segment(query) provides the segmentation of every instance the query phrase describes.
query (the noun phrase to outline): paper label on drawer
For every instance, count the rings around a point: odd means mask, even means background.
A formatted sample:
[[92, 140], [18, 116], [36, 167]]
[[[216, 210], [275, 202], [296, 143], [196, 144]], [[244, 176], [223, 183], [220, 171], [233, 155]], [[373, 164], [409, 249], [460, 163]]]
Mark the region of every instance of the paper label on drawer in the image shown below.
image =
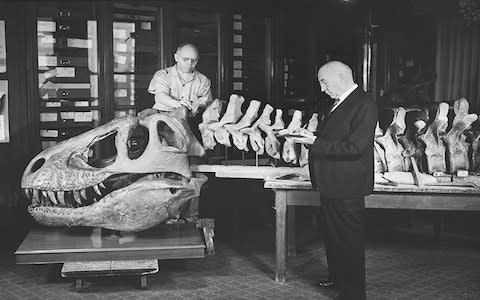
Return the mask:
[[114, 55], [114, 61], [117, 63], [121, 64], [125, 64], [127, 59], [127, 57], [119, 55]]
[[122, 29], [113, 29], [113, 38], [116, 39], [125, 39], [127, 38], [127, 34], [126, 30]]
[[69, 120], [74, 119], [74, 112], [60, 112], [60, 115], [61, 119], [65, 120]]
[[116, 43], [115, 50], [115, 51], [122, 52], [127, 52], [127, 44], [125, 43]]
[[242, 15], [240, 14], [233, 14], [233, 19], [236, 20], [241, 20], [242, 19]]
[[61, 107], [61, 102], [53, 101], [49, 101], [45, 103], [45, 106], [48, 107]]
[[43, 122], [53, 122], [57, 121], [57, 113], [40, 113], [40, 121]]
[[57, 66], [57, 57], [55, 56], [38, 56], [38, 63], [39, 67], [44, 66]]
[[91, 97], [95, 98], [98, 97], [98, 75], [90, 75], [91, 90], [90, 91]]
[[56, 40], [53, 36], [45, 36], [39, 39], [40, 41], [40, 45], [45, 44], [53, 44], [57, 41]]
[[234, 60], [233, 63], [233, 68], [236, 69], [241, 69], [242, 67], [242, 61], [236, 60]]
[[233, 22], [233, 30], [242, 30], [242, 23], [240, 22]]
[[88, 107], [89, 105], [89, 101], [76, 101], [75, 103], [75, 107]]
[[242, 76], [242, 70], [234, 69], [233, 72], [233, 78], [241, 78]]
[[40, 130], [40, 136], [43, 137], [58, 137], [58, 130]]
[[128, 93], [126, 89], [116, 89], [114, 92], [114, 96], [117, 97], [127, 97]]
[[38, 21], [37, 24], [37, 31], [40, 32], [55, 32], [56, 30], [56, 22], [52, 21]]
[[239, 57], [243, 55], [243, 49], [241, 48], [233, 48], [233, 56], [235, 56]]
[[233, 43], [242, 43], [242, 35], [233, 35]]
[[2, 115], [0, 115], [0, 140], [4, 140], [6, 139], [5, 128], [5, 117]]
[[67, 41], [67, 47], [76, 48], [92, 48], [92, 42], [91, 40], [79, 39], [72, 38], [68, 38]]
[[152, 26], [153, 25], [149, 22], [141, 22], [141, 29], [144, 30], [151, 30]]
[[241, 82], [233, 82], [233, 90], [242, 90], [243, 88], [243, 83]]
[[56, 77], [75, 77], [75, 68], [71, 67], [57, 67], [56, 70]]
[[74, 121], [77, 122], [91, 122], [93, 118], [92, 113], [93, 112], [75, 112], [74, 115]]
[[127, 75], [119, 74], [115, 75], [114, 76], [114, 82], [121, 83], [126, 83], [127, 81]]

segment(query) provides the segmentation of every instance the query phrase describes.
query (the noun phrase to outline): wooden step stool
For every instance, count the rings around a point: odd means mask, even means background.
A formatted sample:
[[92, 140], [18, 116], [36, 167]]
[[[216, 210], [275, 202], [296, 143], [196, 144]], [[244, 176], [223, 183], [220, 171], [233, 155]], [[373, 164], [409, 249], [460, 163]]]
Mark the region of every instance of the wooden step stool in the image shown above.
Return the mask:
[[140, 276], [140, 288], [147, 288], [147, 275], [159, 272], [158, 260], [120, 260], [118, 261], [102, 261], [80, 262], [72, 262], [64, 263], [61, 272], [61, 276], [67, 278], [75, 278], [75, 284], [76, 290], [81, 290], [84, 285], [84, 278], [89, 277], [112, 276], [117, 276], [121, 275], [128, 276]]

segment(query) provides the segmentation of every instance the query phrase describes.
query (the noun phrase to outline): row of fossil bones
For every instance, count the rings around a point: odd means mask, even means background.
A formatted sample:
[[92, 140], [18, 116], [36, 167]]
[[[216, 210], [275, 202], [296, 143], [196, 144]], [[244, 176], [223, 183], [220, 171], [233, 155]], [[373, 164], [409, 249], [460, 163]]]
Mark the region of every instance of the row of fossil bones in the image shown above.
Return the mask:
[[[412, 156], [415, 160], [420, 172], [431, 174], [440, 173], [448, 173], [453, 174], [460, 170], [480, 172], [480, 157], [479, 150], [480, 130], [470, 132], [470, 141], [467, 141], [465, 133], [479, 117], [475, 114], [469, 114], [469, 102], [464, 98], [454, 101], [453, 108], [455, 115], [449, 128], [448, 112], [450, 108], [447, 102], [439, 103], [434, 120], [429, 121], [428, 108], [422, 108], [413, 124], [406, 124], [405, 119], [407, 112], [403, 107], [395, 108], [392, 122], [384, 132], [377, 124], [374, 143], [375, 173], [392, 172], [407, 172], [412, 171]], [[308, 150], [301, 144], [299, 156], [294, 141], [286, 138], [282, 146], [279, 137], [300, 133], [304, 135], [314, 135], [318, 124], [318, 114], [314, 113], [306, 124], [302, 124], [302, 114], [301, 110], [295, 110], [290, 122], [287, 127], [282, 117], [283, 113], [281, 109], [275, 109], [269, 104], [265, 105], [259, 116], [261, 101], [251, 100], [244, 114], [241, 109], [246, 99], [233, 93], [229, 99], [226, 109], [222, 116], [222, 102], [216, 99], [207, 107], [202, 115], [202, 121], [198, 126], [201, 133], [204, 149], [214, 149], [217, 142], [227, 147], [232, 147], [232, 140], [234, 146], [240, 150], [249, 151], [248, 143], [252, 150], [261, 155], [265, 152], [273, 158], [278, 159], [282, 158], [285, 162], [305, 166], [308, 162]], [[272, 122], [271, 115], [275, 110], [275, 115]]]
[[[479, 173], [480, 169], [480, 159], [479, 150], [480, 130], [468, 130], [476, 126], [471, 125], [479, 119], [476, 114], [469, 114], [469, 103], [464, 97], [455, 101], [453, 105], [454, 117], [450, 126], [448, 117], [450, 106], [445, 102], [439, 103], [434, 120], [430, 121], [428, 109], [422, 108], [413, 124], [405, 124], [406, 110], [401, 107], [394, 109], [394, 114], [392, 122], [384, 132], [377, 126], [374, 144], [375, 148], [375, 173], [385, 172], [412, 171], [412, 156], [420, 172], [431, 174], [440, 174], [444, 173], [455, 174], [459, 171]], [[467, 140], [467, 131], [470, 135]]]
[[[301, 144], [299, 156], [297, 153], [294, 141], [286, 138], [281, 146], [280, 137], [301, 132], [304, 135], [313, 137], [314, 133], [317, 129], [318, 121], [318, 114], [314, 112], [306, 125], [302, 126], [302, 111], [295, 109], [290, 123], [286, 126], [282, 118], [283, 114], [282, 109], [275, 109], [269, 104], [265, 105], [262, 112], [259, 117], [260, 107], [262, 103], [257, 100], [251, 100], [244, 114], [241, 112], [242, 105], [245, 101], [244, 97], [232, 93], [229, 99], [226, 109], [222, 117], [220, 118], [222, 111], [222, 102], [216, 99], [206, 108], [202, 115], [202, 121], [198, 126], [201, 133], [202, 143], [206, 150], [212, 149], [216, 146], [217, 142], [227, 147], [232, 147], [231, 139], [234, 145], [238, 150], [249, 151], [248, 143], [252, 150], [261, 155], [265, 152], [271, 157], [277, 159], [282, 158], [285, 162], [295, 164], [298, 162], [300, 166], [308, 165], [308, 150]], [[272, 125], [271, 115], [275, 111], [274, 123]]]

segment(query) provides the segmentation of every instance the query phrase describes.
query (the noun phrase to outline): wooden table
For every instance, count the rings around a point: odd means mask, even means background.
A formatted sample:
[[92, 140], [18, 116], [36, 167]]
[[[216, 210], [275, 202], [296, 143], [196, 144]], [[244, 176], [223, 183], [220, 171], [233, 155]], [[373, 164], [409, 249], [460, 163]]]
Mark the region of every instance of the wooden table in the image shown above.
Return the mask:
[[[412, 185], [386, 186], [376, 185], [373, 193], [365, 198], [365, 208], [404, 209], [427, 210], [470, 211], [480, 211], [480, 190], [474, 188], [435, 186], [430, 186], [422, 188]], [[275, 280], [278, 282], [285, 282], [286, 278], [286, 262], [287, 250], [289, 254], [295, 254], [295, 206], [321, 206], [320, 192], [312, 190], [310, 182], [298, 182], [275, 180], [265, 180], [264, 187], [274, 190], [275, 198], [276, 222], [276, 263]]]
[[38, 227], [31, 230], [15, 253], [17, 264], [41, 264], [75, 262], [131, 260], [200, 258], [205, 258], [206, 245], [196, 224], [176, 224], [162, 225], [137, 233], [123, 233], [111, 235], [111, 231], [98, 228], [77, 227], [73, 228], [56, 228]]

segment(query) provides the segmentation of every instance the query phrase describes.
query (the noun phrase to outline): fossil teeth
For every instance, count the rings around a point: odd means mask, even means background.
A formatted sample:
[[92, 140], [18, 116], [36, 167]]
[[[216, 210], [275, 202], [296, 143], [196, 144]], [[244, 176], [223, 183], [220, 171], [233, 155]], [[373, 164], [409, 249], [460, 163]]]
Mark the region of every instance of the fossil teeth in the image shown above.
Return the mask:
[[106, 187], [103, 183], [102, 181], [100, 184], [99, 182], [99, 185], [102, 189], [106, 189]]
[[94, 185], [93, 188], [96, 194], [100, 196], [102, 196], [102, 194], [101, 193], [98, 185]]
[[32, 204], [40, 204], [39, 191], [37, 189], [33, 189], [33, 197]]
[[26, 188], [22, 190], [24, 191], [24, 193], [27, 198], [30, 198], [30, 189]]
[[64, 191], [59, 191], [55, 194], [57, 194], [58, 201], [64, 206], [66, 206], [64, 195]]
[[85, 200], [87, 200], [87, 196], [86, 189], [81, 189], [80, 192], [81, 197]]
[[81, 205], [82, 204], [80, 196], [80, 192], [78, 191], [73, 191], [73, 197], [76, 202]]
[[57, 205], [58, 205], [58, 204], [57, 200], [55, 196], [55, 192], [51, 191], [47, 191], [48, 197], [50, 200], [52, 202]]

